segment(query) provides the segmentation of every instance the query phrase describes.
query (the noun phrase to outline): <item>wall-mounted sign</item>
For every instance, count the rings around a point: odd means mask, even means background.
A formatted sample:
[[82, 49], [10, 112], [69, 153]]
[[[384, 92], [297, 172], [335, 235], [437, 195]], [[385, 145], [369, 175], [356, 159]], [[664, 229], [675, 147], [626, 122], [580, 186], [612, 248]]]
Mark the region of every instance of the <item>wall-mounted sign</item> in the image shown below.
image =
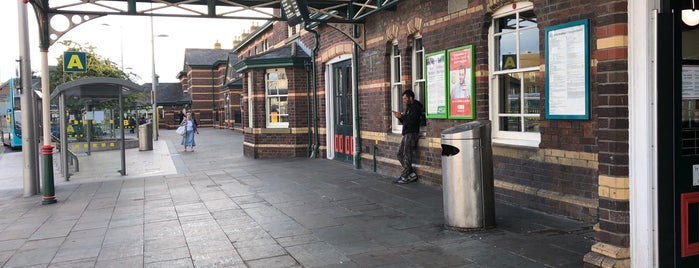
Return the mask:
[[502, 61], [503, 65], [501, 69], [504, 70], [512, 69], [516, 69], [517, 67], [517, 62], [516, 55], [512, 54], [504, 54], [506, 55], [502, 55]]
[[445, 51], [431, 53], [426, 55], [424, 61], [426, 73], [426, 118], [447, 118], [448, 105], [446, 87], [446, 55]]
[[79, 52], [71, 51], [73, 52], [65, 51], [63, 57], [63, 66], [64, 72], [86, 72], [87, 65], [86, 56], [86, 52]]
[[289, 26], [295, 26], [303, 21], [308, 19], [309, 14], [307, 5], [305, 0], [281, 0], [281, 5], [283, 12], [286, 17]]
[[589, 20], [581, 20], [545, 28], [546, 74], [546, 119], [581, 119], [586, 120], [590, 118], [589, 91], [589, 58]]
[[474, 52], [473, 45], [468, 45], [447, 50], [449, 77], [447, 81], [449, 90], [449, 110], [448, 117], [452, 119], [475, 119], [475, 102], [472, 101], [475, 94], [474, 77], [475, 79], [474, 64]]

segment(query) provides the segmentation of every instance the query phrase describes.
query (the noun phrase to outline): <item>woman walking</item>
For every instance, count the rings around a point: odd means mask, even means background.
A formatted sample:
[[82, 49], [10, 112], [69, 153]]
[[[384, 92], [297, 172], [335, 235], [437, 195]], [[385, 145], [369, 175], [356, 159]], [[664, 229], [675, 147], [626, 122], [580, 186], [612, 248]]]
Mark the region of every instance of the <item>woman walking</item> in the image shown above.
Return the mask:
[[184, 118], [180, 125], [186, 127], [186, 133], [183, 137], [181, 143], [184, 147], [184, 150], [186, 153], [188, 145], [190, 147], [192, 152], [193, 152], [196, 145], [194, 135], [196, 132], [198, 135], [197, 124], [196, 119], [193, 119], [191, 111], [186, 113], [186, 118]]

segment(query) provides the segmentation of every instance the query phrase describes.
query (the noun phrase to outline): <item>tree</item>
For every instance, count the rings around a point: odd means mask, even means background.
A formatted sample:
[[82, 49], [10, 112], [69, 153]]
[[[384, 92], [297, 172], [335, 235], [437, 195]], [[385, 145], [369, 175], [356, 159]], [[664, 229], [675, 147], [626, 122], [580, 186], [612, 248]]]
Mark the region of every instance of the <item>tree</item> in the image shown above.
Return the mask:
[[[56, 69], [50, 73], [50, 87], [52, 92], [58, 86], [63, 83], [75, 80], [91, 77], [108, 77], [125, 79], [133, 82], [132, 78], [138, 78], [138, 75], [131, 73], [126, 73], [118, 67], [116, 63], [95, 53], [95, 47], [91, 45], [84, 46], [70, 40], [66, 40], [59, 43], [67, 47], [67, 51], [74, 52], [85, 52], [86, 56], [87, 66], [86, 72], [64, 72], [63, 67], [64, 60], [62, 56], [58, 57]], [[145, 101], [145, 94], [140, 93], [128, 96], [125, 100], [126, 103], [139, 103], [140, 108], [148, 108], [149, 106]], [[98, 108], [115, 108], [118, 104], [118, 100], [114, 100], [94, 105]]]

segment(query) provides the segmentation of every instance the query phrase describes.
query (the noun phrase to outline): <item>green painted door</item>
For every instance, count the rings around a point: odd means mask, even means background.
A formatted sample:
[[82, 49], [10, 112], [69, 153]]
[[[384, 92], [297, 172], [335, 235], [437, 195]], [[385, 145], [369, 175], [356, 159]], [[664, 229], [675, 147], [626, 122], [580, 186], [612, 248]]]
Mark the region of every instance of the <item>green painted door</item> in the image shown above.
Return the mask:
[[347, 162], [352, 162], [354, 151], [353, 126], [352, 85], [351, 81], [352, 73], [351, 60], [345, 60], [332, 65], [333, 91], [333, 111], [334, 133], [334, 159]]

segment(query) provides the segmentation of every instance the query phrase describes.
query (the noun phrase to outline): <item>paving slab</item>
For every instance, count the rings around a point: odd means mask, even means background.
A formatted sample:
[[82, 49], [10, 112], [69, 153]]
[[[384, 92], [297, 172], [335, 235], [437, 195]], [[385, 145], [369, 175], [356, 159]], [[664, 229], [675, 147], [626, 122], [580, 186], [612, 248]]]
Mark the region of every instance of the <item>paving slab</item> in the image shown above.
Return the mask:
[[184, 152], [174, 131], [163, 130], [152, 151], [127, 150], [127, 176], [114, 172], [119, 151], [95, 152], [90, 155], [81, 155], [81, 170], [69, 179], [55, 176], [57, 204], [41, 205], [40, 195], [23, 197], [21, 169], [21, 152], [5, 151], [0, 158], [0, 164], [5, 167], [0, 175], [0, 250], [0, 267], [415, 267], [581, 267], [583, 257], [595, 242], [591, 223], [585, 223], [496, 202], [496, 228], [461, 233], [444, 227], [441, 187], [416, 183], [400, 185], [391, 183], [391, 178], [368, 171], [354, 169], [350, 164], [324, 159], [295, 158], [289, 159], [249, 159], [242, 155], [242, 134], [231, 130], [202, 129], [196, 137], [198, 145], [196, 152]]

